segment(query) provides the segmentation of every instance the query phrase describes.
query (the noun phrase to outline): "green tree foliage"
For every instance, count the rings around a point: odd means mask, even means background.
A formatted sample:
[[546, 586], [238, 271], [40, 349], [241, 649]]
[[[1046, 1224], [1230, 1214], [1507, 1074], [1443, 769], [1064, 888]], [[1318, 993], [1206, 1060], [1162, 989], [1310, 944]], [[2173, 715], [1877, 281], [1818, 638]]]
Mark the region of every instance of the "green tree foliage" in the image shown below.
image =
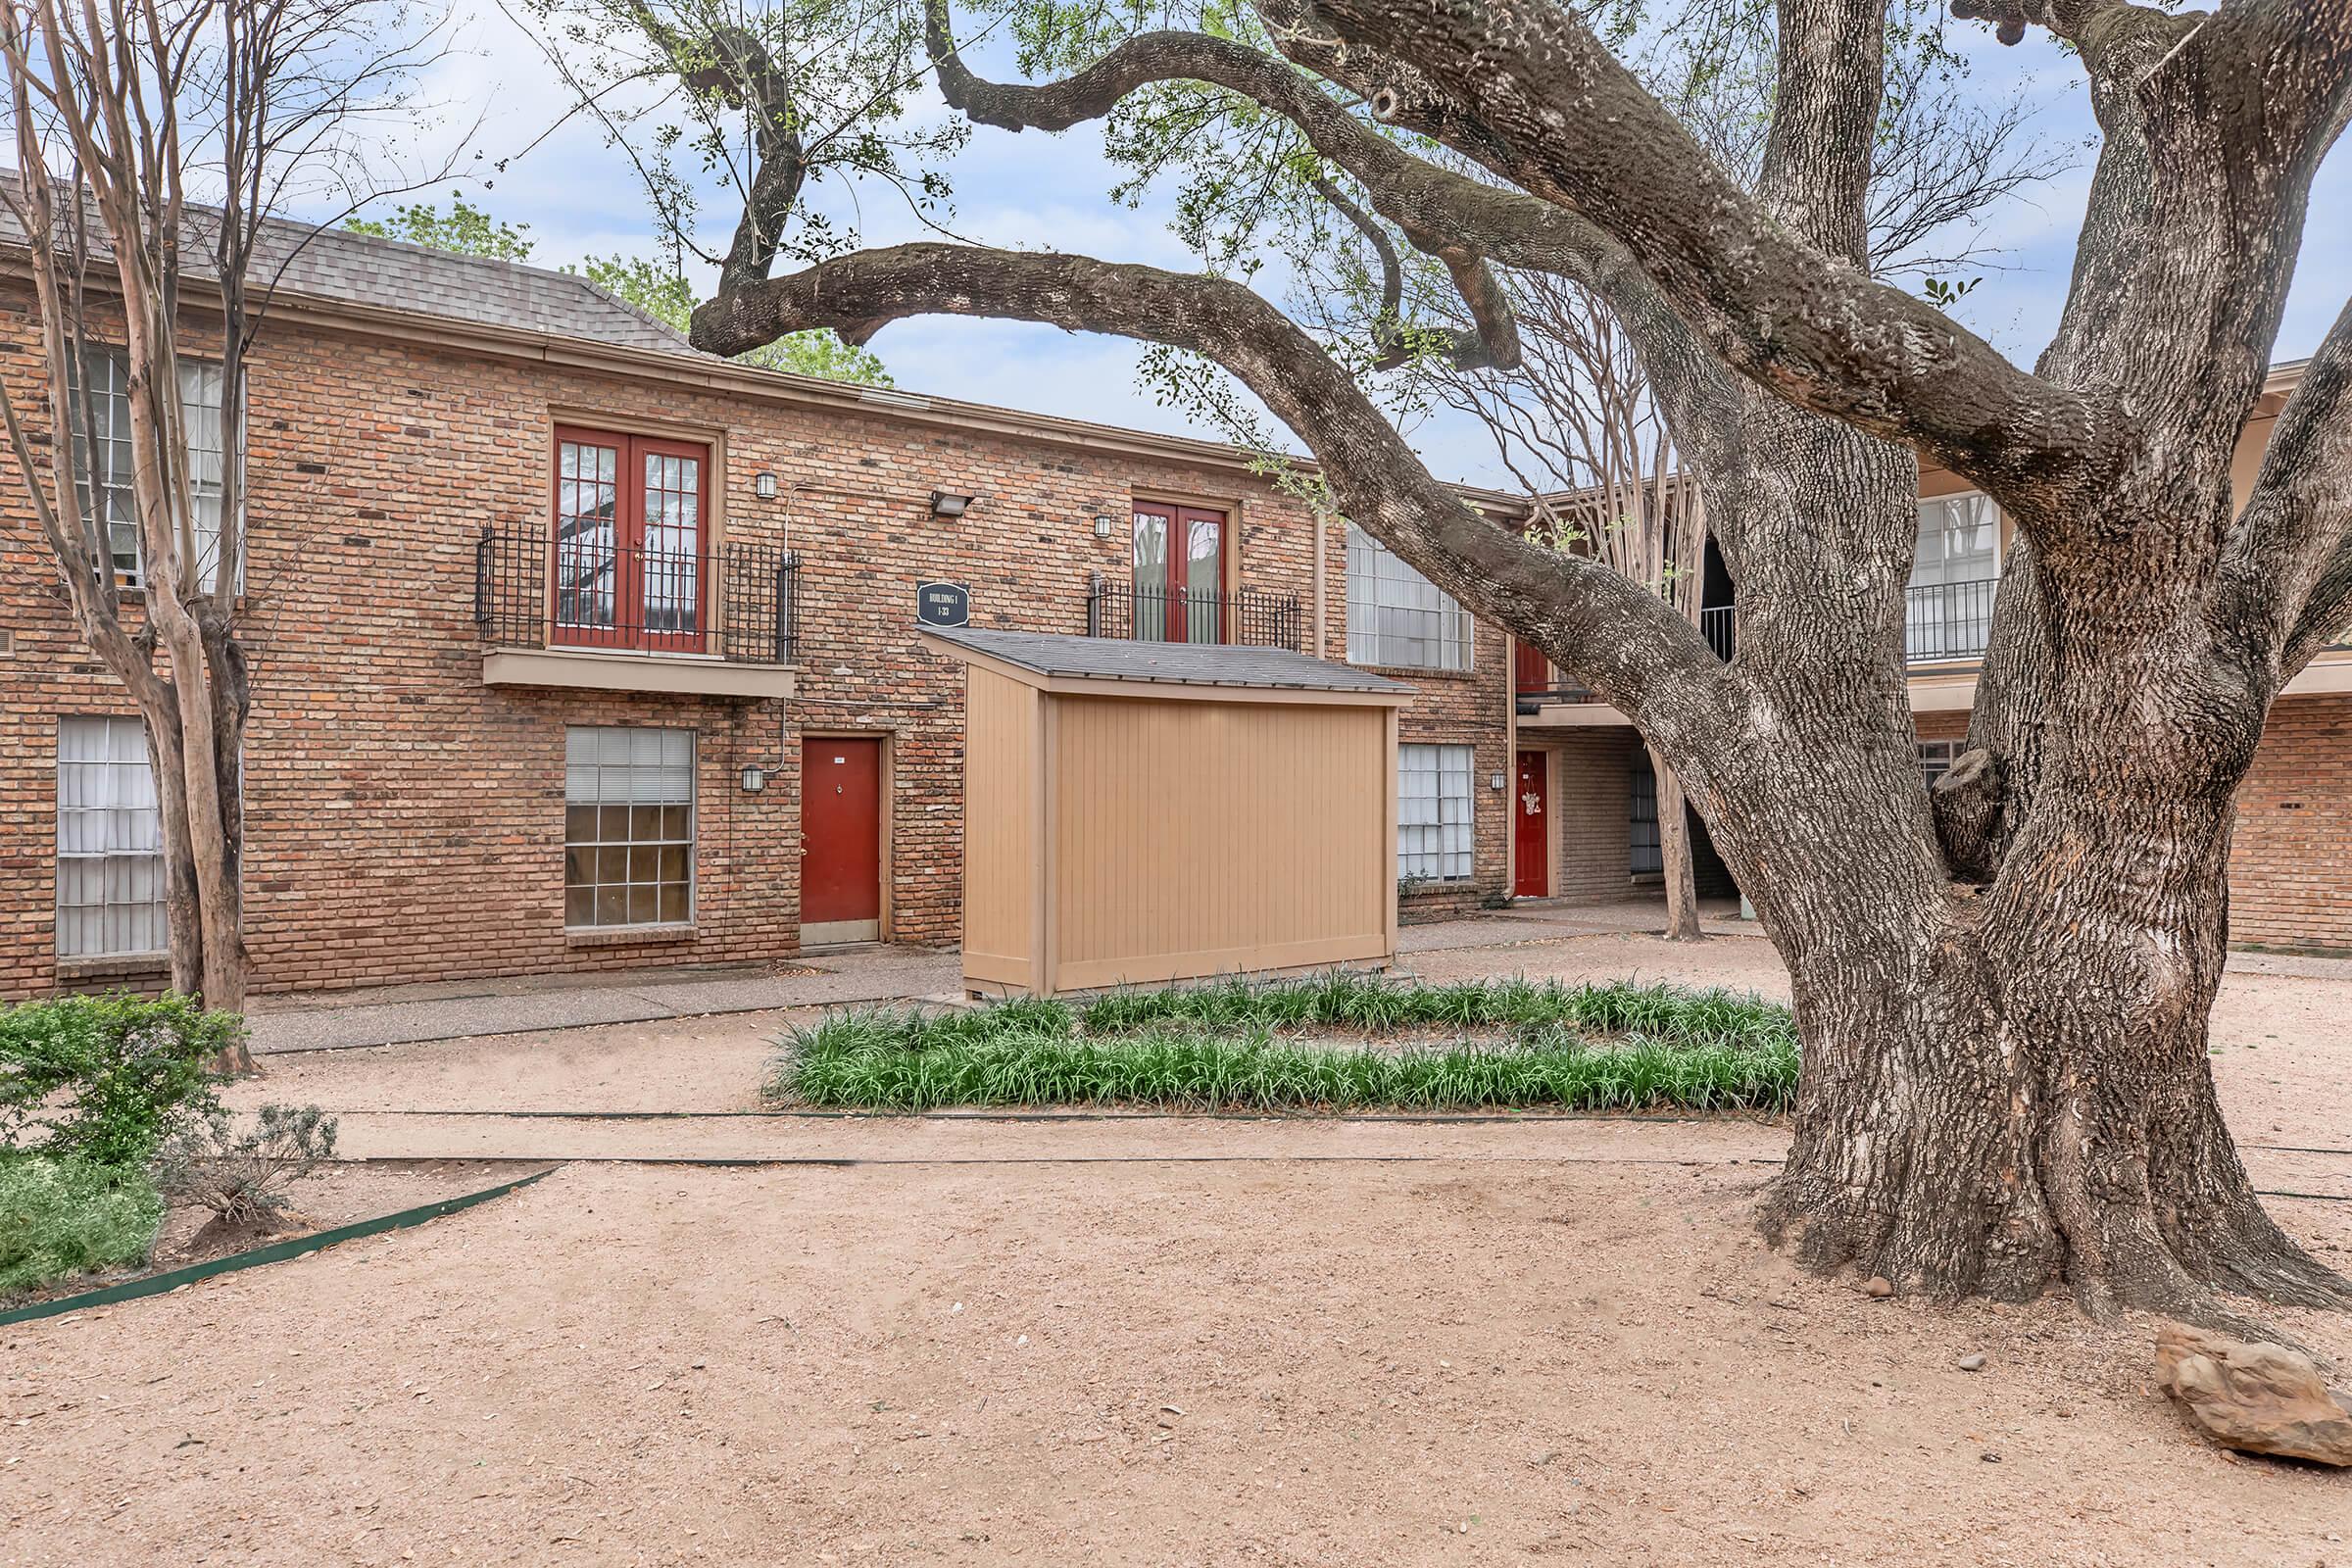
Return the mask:
[[[848, 344], [829, 329], [793, 334], [738, 358], [741, 363], [842, 382], [886, 386], [895, 384], [878, 357], [868, 350]], [[684, 333], [696, 302], [689, 282], [677, 271], [645, 258], [591, 258], [576, 270], [594, 285]]]
[[514, 224], [499, 221], [457, 195], [446, 215], [433, 203], [402, 205], [390, 220], [351, 219], [344, 227], [351, 232], [403, 241], [452, 253], [507, 262], [525, 262], [534, 247], [527, 223]]

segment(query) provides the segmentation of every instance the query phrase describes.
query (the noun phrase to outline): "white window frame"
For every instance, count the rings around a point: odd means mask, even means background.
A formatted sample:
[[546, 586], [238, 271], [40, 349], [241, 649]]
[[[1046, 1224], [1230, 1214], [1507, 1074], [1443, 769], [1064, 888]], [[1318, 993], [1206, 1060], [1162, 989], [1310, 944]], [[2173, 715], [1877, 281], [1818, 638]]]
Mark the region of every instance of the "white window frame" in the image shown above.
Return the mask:
[[1347, 532], [1348, 658], [1354, 664], [1461, 673], [1472, 670], [1475, 653], [1472, 617], [1455, 600], [1351, 521]]
[[[132, 486], [126, 350], [94, 344], [85, 351], [81, 367], [84, 387], [78, 388], [72, 418], [76, 429], [77, 474], [84, 506], [103, 523], [118, 582], [134, 588], [145, 581], [145, 564]], [[198, 556], [194, 581], [206, 586], [218, 562], [222, 523], [224, 472], [224, 371], [220, 362], [182, 355], [177, 362], [183, 418], [188, 432], [192, 497], [196, 507], [195, 536]], [[84, 397], [98, 427], [94, 441], [79, 431]], [[103, 467], [90, 461], [100, 451], [106, 456]]]
[[[1398, 746], [1398, 791], [1396, 871], [1398, 882], [1460, 883], [1475, 877], [1476, 748], [1466, 743], [1403, 743]], [[1447, 785], [1459, 782], [1459, 797], [1449, 795]], [[1425, 794], [1419, 786], [1424, 779], [1432, 786]]]
[[[60, 960], [161, 958], [169, 954], [169, 936], [160, 814], [141, 718], [105, 715], [64, 715], [58, 719], [57, 748], [58, 776], [54, 944]], [[93, 944], [76, 934], [94, 909], [99, 935]]]
[[[1979, 506], [1985, 514], [1980, 521], [1965, 524], [1970, 527], [1984, 526], [1989, 528], [1991, 553], [1987, 577], [1955, 579], [1959, 581], [1979, 581], [1999, 578], [2002, 561], [2001, 529], [1999, 509], [1987, 495], [1974, 490], [1965, 490], [1933, 497], [1922, 497], [1917, 501], [1918, 535], [1924, 537], [1929, 531], [1927, 519], [1931, 507], [1946, 514], [1943, 525], [1934, 531], [1946, 539], [1957, 530], [1949, 515], [1953, 508], [1965, 504]], [[1955, 580], [1938, 576], [1934, 583], [1923, 583], [1920, 576], [1921, 564], [1915, 537], [1915, 552], [1909, 586], [1928, 586], [1945, 584]]]
[[[644, 726], [569, 725], [565, 730], [564, 924], [567, 930], [584, 932], [678, 927], [694, 923], [698, 903], [697, 870], [699, 831], [697, 733], [690, 729]], [[660, 862], [664, 851], [682, 851], [683, 877], [664, 876]], [[683, 808], [683, 835], [671, 831], [662, 813]], [[662, 907], [665, 891], [682, 887], [682, 901], [667, 911]], [[607, 891], [618, 890], [620, 906], [615, 916]], [[593, 814], [592, 827], [578, 815], [583, 809]], [[585, 919], [581, 919], [581, 892], [586, 892]]]

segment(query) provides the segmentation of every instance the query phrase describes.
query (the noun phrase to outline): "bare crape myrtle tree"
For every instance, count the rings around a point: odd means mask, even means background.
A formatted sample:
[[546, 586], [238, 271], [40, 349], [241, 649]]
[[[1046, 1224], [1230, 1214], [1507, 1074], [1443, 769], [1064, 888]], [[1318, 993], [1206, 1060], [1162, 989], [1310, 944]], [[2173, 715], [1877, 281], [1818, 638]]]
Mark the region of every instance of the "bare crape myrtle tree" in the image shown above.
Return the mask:
[[246, 551], [245, 382], [275, 281], [298, 245], [268, 220], [294, 201], [354, 210], [369, 197], [416, 184], [369, 183], [365, 132], [413, 114], [407, 84], [434, 56], [435, 28], [397, 7], [353, 0], [0, 0], [0, 52], [15, 167], [4, 187], [5, 217], [28, 254], [38, 309], [38, 423], [21, 386], [0, 386], [0, 408], [44, 548], [82, 639], [140, 709], [160, 818], [172, 986], [219, 1008], [242, 1009], [248, 981], [240, 878], [244, 732], [251, 705]]
[[[2339, 0], [2242, 0], [2180, 15], [2120, 0], [1962, 0], [1962, 18], [2077, 50], [2103, 132], [2070, 297], [2054, 340], [2029, 373], [1929, 303], [1870, 274], [1871, 191], [1890, 50], [1885, 0], [1784, 0], [1769, 121], [1753, 172], [1729, 170], [1573, 11], [1539, 0], [1259, 0], [1200, 26], [1074, 38], [1072, 13], [1051, 7], [1023, 31], [1025, 57], [1068, 74], [1039, 86], [984, 81], [956, 56], [946, 0], [933, 0], [926, 40], [948, 101], [978, 124], [1056, 130], [1097, 119], [1123, 135], [1129, 104], [1180, 87], [1286, 123], [1331, 178], [1454, 279], [1469, 331], [1453, 351], [1514, 363], [1513, 327], [1494, 269], [1552, 273], [1593, 290], [1634, 341], [1740, 595], [1740, 638], [1727, 662], [1672, 604], [1600, 562], [1545, 548], [1482, 519], [1430, 474], [1360, 381], [1365, 364], [1233, 277], [941, 242], [854, 251], [782, 276], [737, 268], [693, 320], [696, 343], [723, 355], [822, 325], [861, 343], [893, 320], [929, 312], [1027, 319], [1166, 344], [1227, 369], [1311, 450], [1339, 508], [1457, 599], [1525, 639], [1626, 713], [1684, 782], [1789, 969], [1806, 1060], [1791, 1156], [1763, 1205], [1766, 1230], [1813, 1267], [1858, 1266], [1919, 1293], [2024, 1298], [2063, 1286], [2086, 1305], [2228, 1317], [2227, 1296], [2341, 1305], [2352, 1288], [2291, 1244], [2260, 1207], [2219, 1111], [2206, 1054], [2209, 1010], [2224, 965], [2231, 803], [2279, 689], [2352, 619], [2352, 309], [2328, 335], [2284, 410], [2246, 505], [2232, 502], [2230, 456], [2265, 378], [2317, 166], [2343, 124], [2352, 78], [2352, 11]], [[1965, 758], [1931, 795], [1917, 767], [1901, 649], [1923, 456], [1992, 497], [2016, 523]]]

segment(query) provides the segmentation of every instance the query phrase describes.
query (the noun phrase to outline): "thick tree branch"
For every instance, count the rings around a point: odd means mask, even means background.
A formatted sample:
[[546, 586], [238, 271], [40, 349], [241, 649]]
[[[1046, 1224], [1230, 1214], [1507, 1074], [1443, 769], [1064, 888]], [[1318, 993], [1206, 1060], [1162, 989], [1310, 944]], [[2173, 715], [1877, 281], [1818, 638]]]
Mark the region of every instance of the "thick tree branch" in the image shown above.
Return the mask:
[[1795, 233], [1828, 254], [1866, 270], [1869, 262], [1868, 196], [1885, 89], [1885, 0], [1782, 0], [1777, 8], [1780, 35], [1776, 95], [1759, 186], [1771, 209]]
[[[963, 66], [953, 39], [948, 0], [928, 0], [925, 25], [938, 78], [950, 104], [977, 122], [1017, 131], [1027, 126], [1055, 131], [1105, 115], [1129, 94], [1159, 81], [1198, 80], [1235, 92], [1291, 121], [1322, 155], [1365, 182], [1377, 171], [1395, 176], [1416, 164], [1434, 176], [1443, 172], [1392, 146], [1295, 71], [1257, 50], [1201, 33], [1154, 32], [1122, 43], [1095, 65], [1062, 81], [1044, 85], [1005, 85], [983, 80]], [[1411, 206], [1392, 203], [1385, 210], [1415, 247], [1445, 265], [1473, 318], [1475, 334], [1452, 334], [1448, 352], [1459, 368], [1516, 368], [1520, 349], [1507, 299], [1479, 248], [1447, 230], [1419, 220]], [[1394, 320], [1401, 305], [1401, 266], [1388, 235], [1370, 216], [1326, 179], [1315, 188], [1372, 243], [1384, 266], [1384, 301]], [[1413, 354], [1400, 331], [1383, 330], [1375, 368], [1394, 368]]]
[[1750, 741], [1738, 682], [1686, 617], [1604, 564], [1537, 546], [1482, 517], [1427, 471], [1406, 442], [1319, 343], [1261, 297], [1233, 281], [1070, 256], [917, 243], [871, 251], [718, 296], [694, 313], [692, 341], [708, 352], [730, 356], [794, 331], [830, 326], [851, 342], [863, 342], [888, 321], [930, 313], [1026, 320], [1142, 339], [1203, 355], [1233, 372], [1310, 447], [1344, 513], [1447, 591], [1530, 640], [1627, 713], [1686, 778], [1714, 779], [1742, 764]]
[[2352, 630], [2352, 302], [2347, 302], [2280, 412], [2231, 543], [2223, 609], [2225, 620], [2259, 634], [2258, 646], [2278, 649], [2279, 682], [2289, 679], [2321, 651]]
[[[1059, 82], [1004, 85], [976, 77], [956, 55], [946, 0], [927, 0], [927, 36], [947, 102], [977, 122], [1007, 129], [1059, 130], [1109, 114], [1126, 96], [1154, 83], [1190, 80], [1221, 87], [1290, 121], [1319, 155], [1356, 180], [1376, 211], [1419, 249], [1446, 262], [1476, 320], [1500, 319], [1500, 300], [1483, 316], [1475, 315], [1496, 287], [1486, 263], [1566, 276], [1604, 300], [1636, 343], [1659, 399], [1691, 447], [1735, 434], [1740, 424], [1740, 394], [1715, 358], [1627, 250], [1591, 221], [1552, 203], [1481, 182], [1413, 155], [1358, 119], [1302, 72], [1252, 47], [1199, 32], [1155, 31], [1124, 41], [1092, 66]], [[1335, 63], [1331, 79], [1353, 85]]]
[[[2107, 475], [2135, 458], [2138, 435], [2115, 399], [2066, 391], [2026, 373], [1936, 310], [1798, 239], [1728, 176], [1572, 14], [1544, 0], [1494, 0], [1465, 8], [1431, 0], [1315, 0], [1311, 10], [1287, 11], [1289, 0], [1260, 0], [1279, 46], [1295, 59], [1328, 59], [1337, 39], [1389, 60], [1408, 60], [1446, 99], [1435, 132], [1530, 192], [1586, 215], [1620, 241], [1726, 363], [1784, 397], [1886, 439], [1914, 446], [2016, 509], [2043, 515], [2088, 496]], [[1374, 111], [1415, 124], [1424, 106], [1392, 88]]]
[[755, 34], [740, 25], [720, 24], [702, 36], [686, 36], [667, 23], [647, 3], [629, 7], [640, 29], [665, 54], [683, 85], [700, 99], [747, 114], [753, 122], [753, 168], [742, 214], [721, 266], [721, 288], [741, 286], [766, 276], [809, 169], [794, 96], [789, 62], [780, 63]]
[[[1454, 246], [1437, 259], [1445, 263], [1475, 323], [1470, 329], [1443, 328], [1423, 332], [1424, 339], [1435, 335], [1443, 344], [1446, 357], [1456, 369], [1516, 368], [1520, 362], [1517, 327], [1508, 301], [1488, 266], [1465, 247]], [[1380, 303], [1374, 325], [1375, 370], [1395, 369], [1412, 362], [1421, 351], [1403, 322], [1403, 272], [1401, 259], [1385, 226], [1330, 180], [1319, 176], [1311, 181], [1313, 188], [1362, 235], [1375, 252], [1382, 271]]]

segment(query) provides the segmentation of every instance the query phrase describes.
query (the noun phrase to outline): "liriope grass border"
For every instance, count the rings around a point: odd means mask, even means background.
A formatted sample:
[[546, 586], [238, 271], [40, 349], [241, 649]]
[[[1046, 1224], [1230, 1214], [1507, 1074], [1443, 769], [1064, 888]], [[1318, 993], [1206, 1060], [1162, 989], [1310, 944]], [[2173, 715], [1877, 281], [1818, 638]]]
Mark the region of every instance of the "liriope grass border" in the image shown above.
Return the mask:
[[[1573, 985], [1516, 979], [1417, 987], [1337, 972], [1308, 979], [1116, 992], [1083, 1003], [1023, 999], [972, 1009], [878, 1007], [833, 1013], [783, 1038], [766, 1093], [770, 1102], [910, 1113], [956, 1105], [1125, 1104], [1195, 1110], [1326, 1111], [1546, 1106], [1591, 1110], [1783, 1111], [1793, 1102], [1797, 1072], [1796, 1035], [1787, 1009], [1748, 995], [1626, 982]], [[1295, 1038], [1310, 1030], [1355, 1033], [1363, 1046]], [[1433, 1030], [1455, 1031], [1452, 1041], [1414, 1043], [1396, 1038]], [[1501, 1032], [1492, 1041], [1465, 1037], [1480, 1030]]]

